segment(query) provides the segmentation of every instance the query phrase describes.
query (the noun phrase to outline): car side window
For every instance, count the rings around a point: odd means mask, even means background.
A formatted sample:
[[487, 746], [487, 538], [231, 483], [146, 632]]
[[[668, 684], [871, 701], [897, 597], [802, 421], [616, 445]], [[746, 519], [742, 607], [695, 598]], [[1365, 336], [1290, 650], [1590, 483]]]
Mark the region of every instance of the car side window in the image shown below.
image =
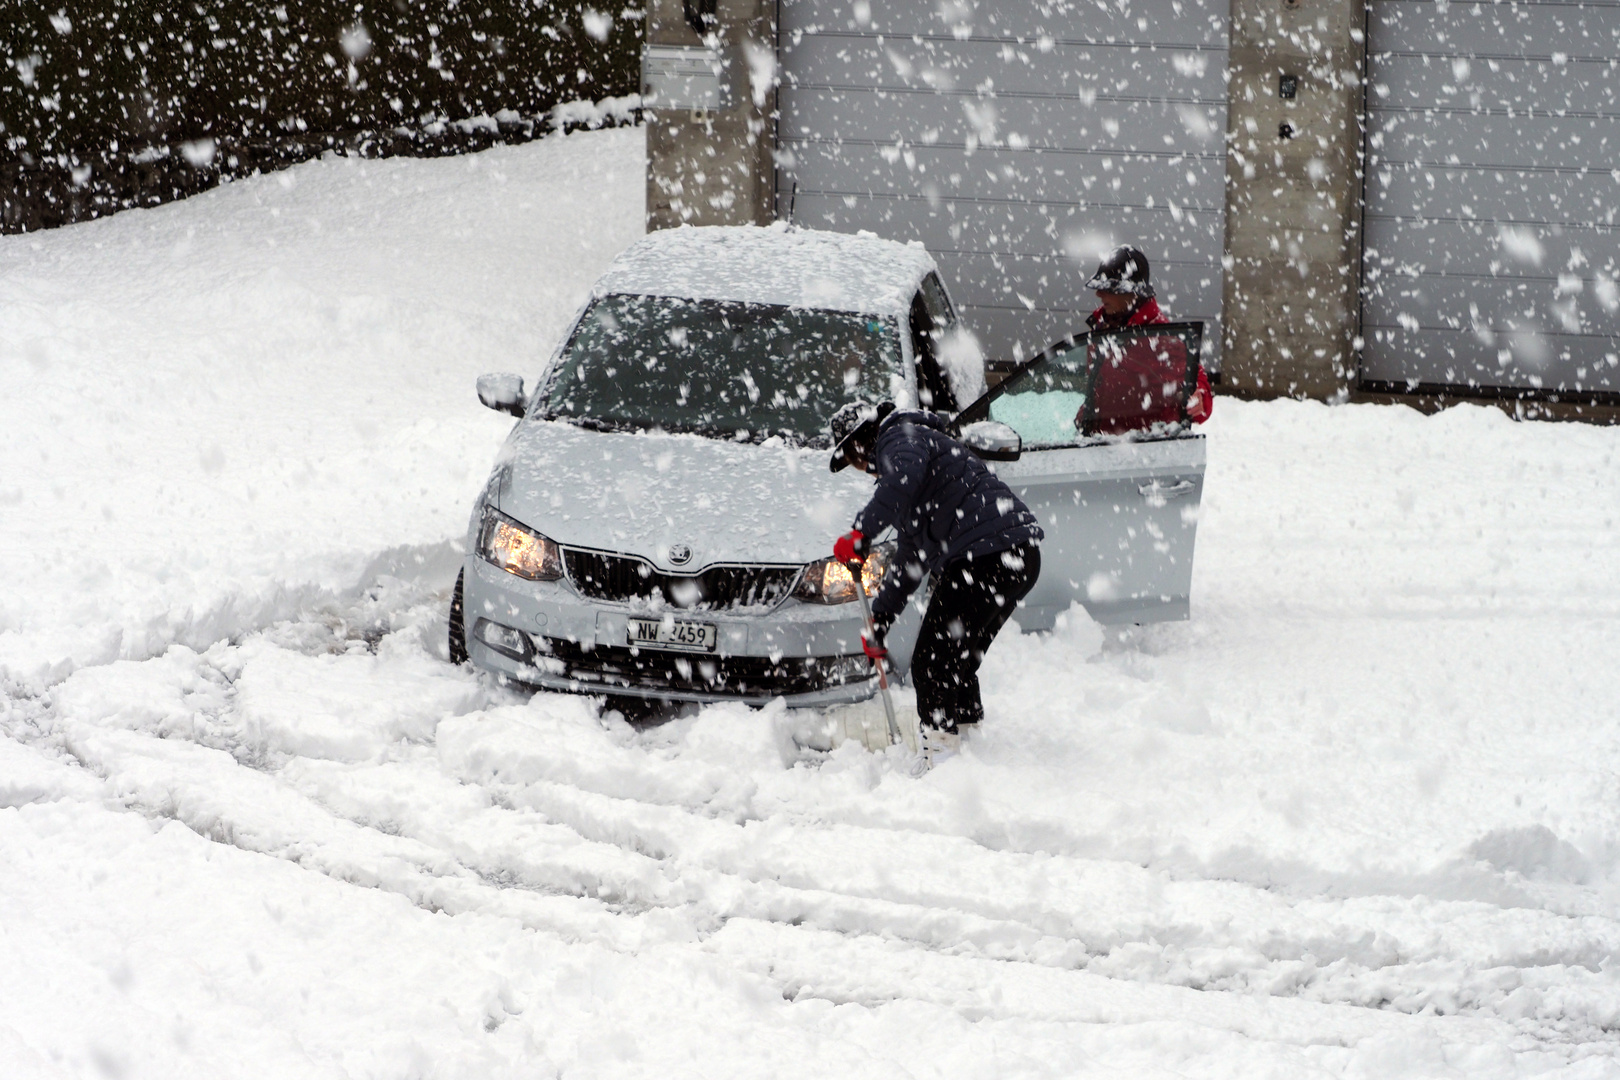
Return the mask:
[[936, 331], [920, 293], [913, 297], [909, 319], [914, 353], [916, 360], [919, 401], [923, 408], [938, 411], [955, 411], [955, 403], [937, 356]]
[[938, 332], [949, 328], [957, 322], [957, 315], [936, 273], [929, 273], [921, 284], [921, 295], [925, 306]]
[[937, 411], [955, 411], [958, 407], [938, 358], [937, 344], [941, 334], [955, 323], [955, 316], [936, 276], [930, 273], [911, 302], [910, 326], [917, 367], [919, 398], [923, 407]]

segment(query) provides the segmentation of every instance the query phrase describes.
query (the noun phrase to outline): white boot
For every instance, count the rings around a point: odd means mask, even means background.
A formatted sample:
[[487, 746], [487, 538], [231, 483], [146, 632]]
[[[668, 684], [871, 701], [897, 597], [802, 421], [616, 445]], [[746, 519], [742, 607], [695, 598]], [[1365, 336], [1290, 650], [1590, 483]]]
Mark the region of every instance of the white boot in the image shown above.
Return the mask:
[[921, 753], [925, 771], [932, 769], [960, 753], [961, 745], [961, 735], [957, 732], [949, 732], [929, 726], [924, 726], [921, 730]]

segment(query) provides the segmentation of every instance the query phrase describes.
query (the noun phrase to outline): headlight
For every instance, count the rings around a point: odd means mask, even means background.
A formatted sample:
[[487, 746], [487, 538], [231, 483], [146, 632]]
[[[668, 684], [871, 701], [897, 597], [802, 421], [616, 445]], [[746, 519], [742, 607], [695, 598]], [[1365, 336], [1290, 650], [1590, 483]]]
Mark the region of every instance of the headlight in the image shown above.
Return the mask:
[[[839, 604], [856, 600], [853, 578], [847, 567], [830, 558], [809, 564], [794, 594], [796, 598], [810, 603]], [[862, 584], [869, 597], [875, 593], [895, 552], [896, 545], [891, 542], [876, 546], [861, 567]]]
[[491, 508], [486, 507], [478, 544], [480, 556], [493, 565], [507, 572], [526, 579], [548, 581], [563, 577], [563, 566], [560, 548], [551, 540], [520, 525]]

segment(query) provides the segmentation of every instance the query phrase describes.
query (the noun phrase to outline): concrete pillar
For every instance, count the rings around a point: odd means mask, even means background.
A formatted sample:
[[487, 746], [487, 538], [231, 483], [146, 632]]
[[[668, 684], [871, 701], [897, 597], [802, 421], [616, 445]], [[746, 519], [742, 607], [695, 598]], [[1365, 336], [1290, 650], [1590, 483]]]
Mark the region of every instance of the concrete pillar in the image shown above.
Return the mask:
[[[774, 87], [775, 28], [773, 0], [717, 0], [714, 45], [729, 67], [737, 92], [731, 107], [697, 113], [686, 109], [653, 109], [647, 111], [647, 229], [651, 231], [685, 224], [704, 225], [764, 224], [774, 219], [774, 158], [776, 97]], [[648, 40], [651, 44], [696, 46], [704, 43], [685, 20], [682, 0], [653, 0], [649, 12]]]
[[1361, 205], [1361, 118], [1365, 41], [1364, 0], [1232, 0], [1228, 136], [1226, 255], [1222, 389], [1244, 396], [1343, 399], [1355, 384], [1357, 349]]

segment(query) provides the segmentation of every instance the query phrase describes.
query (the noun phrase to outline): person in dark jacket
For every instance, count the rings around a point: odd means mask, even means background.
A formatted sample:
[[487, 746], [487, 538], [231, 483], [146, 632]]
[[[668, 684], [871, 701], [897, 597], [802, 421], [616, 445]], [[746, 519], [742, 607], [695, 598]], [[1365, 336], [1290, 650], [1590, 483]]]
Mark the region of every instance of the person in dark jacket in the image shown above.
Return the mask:
[[[1100, 305], [1085, 320], [1091, 330], [1117, 330], [1132, 327], [1163, 324], [1169, 321], [1157, 303], [1146, 256], [1137, 248], [1127, 245], [1115, 248], [1102, 259], [1096, 272], [1083, 286], [1094, 291]], [[1195, 388], [1187, 402], [1187, 416], [1195, 423], [1203, 423], [1211, 416], [1213, 400], [1208, 374], [1200, 363]]]
[[834, 545], [834, 556], [844, 563], [865, 558], [872, 540], [892, 526], [898, 537], [897, 551], [872, 603], [876, 638], [862, 643], [868, 655], [881, 664], [887, 656], [883, 638], [922, 579], [932, 573], [935, 583], [912, 658], [911, 671], [917, 694], [923, 752], [930, 767], [958, 751], [961, 734], [984, 717], [977, 672], [986, 649], [1039, 577], [1041, 530], [1031, 510], [968, 448], [948, 433], [946, 421], [930, 412], [851, 403], [832, 418], [831, 428], [836, 446], [830, 465], [835, 472], [850, 464], [877, 477], [876, 493]]

